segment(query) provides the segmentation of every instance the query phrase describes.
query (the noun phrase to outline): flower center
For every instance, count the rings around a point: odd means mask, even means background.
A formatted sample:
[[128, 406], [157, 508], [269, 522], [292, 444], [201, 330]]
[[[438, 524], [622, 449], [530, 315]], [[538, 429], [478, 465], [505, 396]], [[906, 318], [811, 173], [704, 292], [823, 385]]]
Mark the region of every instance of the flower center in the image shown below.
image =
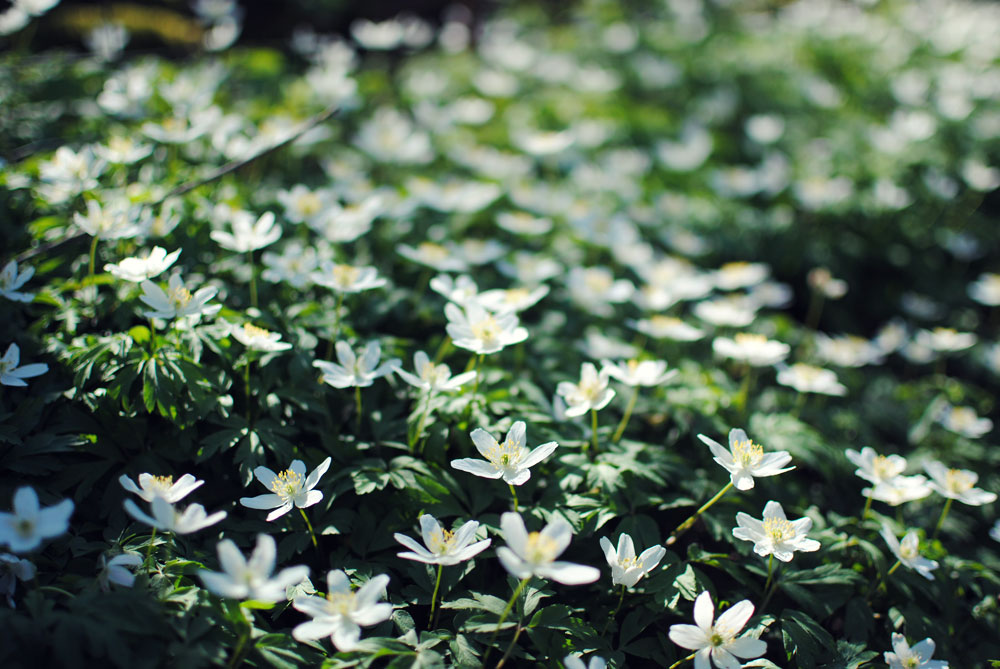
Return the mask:
[[715, 647], [722, 646], [725, 642], [725, 638], [717, 632], [713, 632], [710, 638], [711, 645]]
[[329, 604], [329, 609], [334, 614], [349, 617], [355, 607], [355, 597], [353, 592], [339, 592], [335, 593], [329, 593], [326, 598]]
[[271, 485], [272, 491], [281, 498], [282, 502], [287, 502], [292, 498], [300, 493], [303, 485], [303, 479], [302, 475], [290, 469], [279, 473]]
[[767, 343], [767, 339], [764, 335], [749, 333], [739, 333], [734, 336], [734, 340], [740, 347], [756, 348]]
[[454, 542], [455, 533], [452, 531], [442, 529], [441, 534], [432, 536], [430, 549], [436, 553], [445, 553], [451, 548]]
[[22, 518], [17, 521], [15, 525], [15, 529], [18, 535], [22, 537], [28, 538], [33, 536], [35, 528], [35, 523], [31, 520]]
[[632, 556], [621, 561], [620, 565], [623, 569], [627, 570], [634, 567], [642, 567], [638, 556]]
[[895, 475], [895, 470], [892, 466], [889, 459], [885, 456], [877, 455], [872, 459], [872, 471], [875, 478], [882, 479], [887, 479]]
[[974, 411], [968, 407], [954, 407], [950, 413], [949, 422], [953, 428], [961, 431], [973, 427], [978, 417]]
[[433, 262], [445, 260], [448, 256], [448, 251], [441, 245], [430, 242], [423, 242], [418, 246], [418, 250], [421, 256], [425, 259]]
[[306, 192], [299, 196], [296, 202], [296, 204], [300, 212], [304, 216], [312, 216], [319, 212], [322, 205], [320, 198], [314, 193], [310, 192]]
[[919, 556], [919, 551], [917, 545], [912, 545], [907, 542], [902, 542], [900, 545], [900, 557], [907, 559], [911, 559], [915, 558]]
[[471, 324], [470, 328], [474, 337], [483, 342], [484, 345], [491, 345], [496, 341], [501, 331], [501, 329], [495, 318], [491, 314], [475, 323]]
[[903, 662], [903, 666], [907, 669], [918, 669], [920, 665], [920, 661], [918, 657], [913, 656], [906, 658]]
[[245, 323], [243, 326], [244, 335], [249, 339], [266, 338], [271, 334], [268, 330], [256, 326], [250, 323]]
[[595, 271], [588, 271], [584, 278], [585, 287], [597, 293], [603, 293], [608, 291], [612, 284], [612, 280], [608, 275], [603, 272]]
[[5, 360], [0, 359], [0, 374], [4, 374], [10, 372], [15, 368], [15, 364], [11, 361]]
[[519, 443], [510, 443], [509, 440], [501, 444], [491, 447], [486, 454], [487, 459], [496, 466], [506, 468], [515, 467], [521, 459], [521, 448]]
[[192, 293], [183, 286], [178, 286], [171, 289], [168, 296], [168, 300], [175, 310], [180, 310], [188, 306], [193, 297]]
[[794, 536], [795, 532], [792, 523], [787, 520], [779, 518], [766, 518], [763, 522], [764, 528], [767, 535], [775, 544], [779, 543]]
[[947, 471], [945, 482], [948, 490], [955, 493], [961, 493], [972, 489], [975, 483], [974, 478], [968, 473], [962, 470], [952, 469]]
[[350, 286], [355, 282], [360, 272], [358, 268], [345, 264], [337, 264], [332, 269], [332, 273], [335, 284], [343, 288]]
[[763, 447], [749, 440], [737, 440], [732, 447], [732, 452], [735, 460], [745, 467], [757, 464], [763, 456]]
[[558, 544], [551, 538], [538, 532], [531, 532], [528, 536], [525, 551], [525, 557], [534, 564], [552, 562], [558, 554]]
[[173, 477], [168, 475], [169, 476], [155, 476], [151, 478], [147, 488], [155, 493], [166, 493], [173, 485]]
[[433, 363], [428, 363], [422, 370], [420, 376], [421, 380], [425, 381], [433, 387], [443, 384], [447, 379], [449, 375], [449, 370], [445, 364], [438, 365]]

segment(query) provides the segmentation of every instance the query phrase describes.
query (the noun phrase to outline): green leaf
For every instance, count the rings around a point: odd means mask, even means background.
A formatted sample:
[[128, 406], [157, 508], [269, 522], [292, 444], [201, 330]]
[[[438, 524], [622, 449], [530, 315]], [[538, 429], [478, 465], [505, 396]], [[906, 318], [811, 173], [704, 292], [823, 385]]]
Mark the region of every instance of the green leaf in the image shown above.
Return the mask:
[[814, 620], [804, 613], [795, 610], [787, 609], [782, 612], [780, 622], [785, 650], [789, 660], [794, 657], [799, 666], [816, 666], [820, 660], [830, 657], [834, 651], [834, 641], [831, 635]]

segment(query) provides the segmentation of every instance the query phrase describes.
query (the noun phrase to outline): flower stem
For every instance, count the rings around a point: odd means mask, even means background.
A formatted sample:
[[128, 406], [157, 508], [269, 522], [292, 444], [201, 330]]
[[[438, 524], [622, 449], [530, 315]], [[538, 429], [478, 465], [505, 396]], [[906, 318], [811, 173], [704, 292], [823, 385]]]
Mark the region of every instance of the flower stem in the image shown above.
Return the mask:
[[258, 300], [256, 280], [256, 271], [253, 251], [247, 251], [250, 268], [250, 298], [251, 306], [255, 308], [258, 306]]
[[523, 629], [519, 624], [516, 629], [513, 637], [500, 661], [496, 665], [495, 669], [501, 669], [510, 655]]
[[[251, 626], [248, 620], [246, 625], [239, 625], [240, 628], [238, 642], [227, 665], [228, 669], [233, 669], [239, 666], [243, 659], [244, 651], [246, 644], [249, 639]], [[241, 604], [241, 614], [243, 612]]]
[[612, 442], [617, 443], [622, 437], [637, 402], [639, 391], [639, 387], [637, 384], [634, 388], [624, 414], [615, 432], [612, 437]]
[[146, 561], [151, 561], [153, 553], [154, 546], [156, 534], [156, 528], [157, 527], [153, 526], [149, 542], [147, 546], [147, 550]]
[[699, 508], [697, 511], [674, 530], [665, 543], [667, 546], [671, 545], [696, 522], [698, 518], [721, 498], [733, 485], [732, 480], [713, 497]]
[[772, 553], [769, 557], [768, 572], [768, 577], [765, 586], [765, 595], [759, 610], [763, 611], [773, 595], [777, 588], [778, 580], [776, 575], [777, 571], [772, 571], [774, 557]]
[[89, 276], [92, 277], [95, 275], [96, 263], [96, 254], [99, 238], [95, 235], [92, 239], [89, 254]]
[[614, 621], [622, 606], [626, 590], [626, 586], [622, 585], [619, 599], [616, 607], [607, 620], [601, 632], [601, 636], [603, 636], [612, 622]]
[[516, 513], [518, 510], [518, 500], [516, 490], [512, 484], [508, 484], [511, 493], [513, 498], [513, 509]]
[[947, 498], [941, 514], [937, 522], [932, 536], [932, 540], [937, 538], [945, 519], [949, 512], [954, 498]]
[[360, 439], [362, 420], [362, 409], [361, 386], [355, 386], [356, 417], [356, 432], [358, 439]]
[[741, 414], [745, 413], [746, 408], [753, 375], [753, 367], [747, 364], [740, 390], [735, 401], [738, 409]]
[[591, 408], [591, 413], [592, 421], [591, 419], [592, 435], [592, 443], [593, 453], [596, 455], [598, 448], [598, 420], [597, 413], [596, 409]]
[[901, 560], [897, 560], [889, 570], [884, 575], [880, 575], [873, 588], [872, 589], [873, 593], [878, 591], [880, 589], [886, 589], [888, 577], [892, 575], [898, 568], [901, 564]]
[[414, 445], [418, 442], [422, 433], [429, 411], [429, 405], [431, 397], [431, 392], [427, 391], [425, 399], [423, 412], [422, 412], [415, 432], [409, 442], [410, 449], [412, 450]]
[[305, 522], [311, 538], [314, 548], [318, 551], [318, 542], [312, 525], [308, 517], [303, 508], [300, 507], [299, 510]]
[[874, 484], [868, 494], [862, 517], [862, 521], [866, 520], [869, 514], [872, 505], [874, 489]]
[[497, 635], [506, 619], [513, 607], [517, 598], [529, 582], [531, 578], [530, 576], [521, 580], [507, 604], [501, 615], [496, 628], [491, 637], [482, 661], [483, 667], [486, 667], [488, 658], [496, 640]]
[[671, 665], [668, 669], [675, 669], [679, 666], [685, 662], [694, 658], [698, 651], [689, 655], [677, 661]]
[[438, 566], [436, 580], [432, 596], [431, 605], [431, 627], [435, 627], [437, 618], [435, 609], [437, 609], [435, 605], [441, 582], [443, 569], [443, 565], [439, 563]]

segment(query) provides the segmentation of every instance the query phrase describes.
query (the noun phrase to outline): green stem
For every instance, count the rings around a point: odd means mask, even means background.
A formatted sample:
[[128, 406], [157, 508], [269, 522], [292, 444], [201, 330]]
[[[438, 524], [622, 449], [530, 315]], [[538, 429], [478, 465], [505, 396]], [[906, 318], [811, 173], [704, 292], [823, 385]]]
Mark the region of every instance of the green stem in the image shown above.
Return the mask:
[[95, 275], [96, 263], [96, 253], [99, 239], [96, 235], [92, 238], [92, 242], [90, 246], [89, 257], [89, 276], [92, 277]]
[[479, 383], [481, 374], [481, 368], [484, 358], [484, 354], [479, 354], [475, 359], [472, 369], [476, 374], [474, 379], [473, 398], [475, 398], [478, 394]]
[[[245, 647], [250, 635], [250, 624], [248, 620], [246, 625], [240, 625], [240, 629], [238, 642], [227, 665], [228, 669], [233, 669], [239, 666], [243, 659], [244, 651]], [[242, 605], [241, 612], [242, 614]]]
[[[887, 580], [898, 568], [901, 564], [901, 560], [897, 560], [889, 570], [884, 575], [880, 575], [873, 588], [872, 589], [872, 593], [874, 593], [881, 589], [887, 589]], [[873, 595], [869, 595], [870, 598]]]
[[424, 408], [419, 421], [415, 432], [409, 442], [410, 449], [413, 450], [413, 446], [420, 439], [429, 411], [429, 405], [431, 397], [431, 391], [427, 390], [424, 404]]
[[862, 517], [862, 521], [866, 520], [869, 514], [872, 505], [874, 489], [874, 484], [868, 494]]
[[437, 570], [437, 575], [431, 602], [431, 626], [432, 628], [436, 626], [436, 601], [439, 590], [442, 577], [443, 565], [439, 563]]
[[769, 562], [769, 572], [768, 579], [770, 587], [766, 587], [764, 598], [759, 609], [760, 611], [764, 611], [767, 605], [777, 589], [778, 582], [777, 571], [773, 572], [771, 570], [773, 559], [773, 553], [771, 556], [771, 562]]
[[697, 653], [697, 651], [671, 664], [668, 669], [675, 669], [685, 662], [694, 658]]
[[718, 501], [733, 485], [732, 480], [718, 492], [718, 493], [702, 506], [691, 516], [675, 529], [665, 543], [668, 546], [673, 544], [685, 532], [691, 527], [704, 512]]
[[813, 289], [811, 297], [805, 323], [807, 330], [815, 330], [818, 326], [824, 303], [824, 296], [818, 289]]
[[258, 306], [258, 300], [256, 280], [256, 271], [253, 251], [247, 251], [251, 274], [250, 279], [250, 296], [251, 306], [255, 308]]
[[746, 408], [753, 374], [753, 367], [747, 364], [741, 387], [736, 399], [736, 404], [739, 411], [742, 415], [744, 413]]
[[622, 585], [619, 599], [616, 607], [607, 620], [601, 632], [601, 637], [605, 634], [610, 624], [614, 621], [622, 606], [626, 590], [626, 586]]
[[510, 655], [523, 629], [519, 624], [516, 629], [513, 637], [500, 661], [496, 665], [495, 669], [501, 669]]
[[615, 432], [612, 437], [612, 442], [616, 443], [621, 439], [636, 405], [639, 393], [639, 387], [638, 385], [634, 387], [633, 392], [628, 403], [624, 414]]
[[314, 548], [318, 551], [318, 542], [312, 525], [308, 517], [303, 508], [300, 507], [299, 510], [305, 522], [311, 538]]
[[592, 443], [593, 452], [596, 456], [598, 449], [598, 418], [596, 409], [591, 408]]
[[947, 498], [941, 514], [937, 522], [932, 536], [932, 540], [936, 539], [943, 525], [945, 519], [949, 512], [954, 498]]
[[358, 438], [360, 440], [362, 420], [362, 407], [361, 386], [355, 386], [355, 398], [357, 411], [356, 414], [356, 433]]
[[155, 355], [157, 349], [156, 334], [156, 330], [153, 317], [149, 317], [150, 339], [150, 349], [151, 355]]
[[247, 363], [244, 367], [244, 386], [246, 402], [246, 420], [248, 427], [252, 427], [252, 402], [250, 378], [250, 370], [252, 363], [252, 358], [248, 357]]
[[768, 563], [768, 571], [764, 589], [765, 593], [769, 590], [773, 575], [773, 569], [774, 555], [770, 553]]
[[482, 661], [483, 667], [486, 667], [488, 658], [496, 640], [499, 631], [513, 607], [517, 598], [530, 581], [530, 576], [521, 580], [507, 604], [501, 615], [496, 628], [491, 637]]
[[156, 527], [154, 526], [151, 533], [150, 539], [148, 544], [147, 549], [146, 561], [151, 561], [153, 552], [156, 534]]
[[512, 484], [508, 484], [511, 493], [513, 498], [513, 505], [514, 507], [513, 509], [516, 513], [518, 510], [518, 500], [516, 490]]

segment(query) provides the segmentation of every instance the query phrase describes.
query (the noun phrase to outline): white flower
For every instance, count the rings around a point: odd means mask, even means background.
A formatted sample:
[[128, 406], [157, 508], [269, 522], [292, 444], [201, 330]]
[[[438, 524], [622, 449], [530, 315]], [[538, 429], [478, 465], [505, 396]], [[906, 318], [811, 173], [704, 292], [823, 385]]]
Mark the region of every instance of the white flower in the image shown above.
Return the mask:
[[126, 258], [116, 264], [104, 264], [104, 270], [119, 279], [137, 283], [154, 278], [173, 265], [182, 251], [179, 249], [169, 254], [164, 249], [157, 246], [144, 255]]
[[971, 298], [980, 303], [987, 306], [1000, 306], [1000, 274], [990, 273], [984, 273], [979, 276], [977, 280], [969, 285], [968, 289], [968, 293]]
[[266, 212], [255, 220], [249, 212], [237, 211], [232, 214], [231, 223], [232, 233], [221, 230], [215, 230], [211, 232], [210, 237], [224, 248], [241, 253], [252, 251], [268, 246], [278, 240], [282, 233], [280, 226], [275, 226], [275, 216], [273, 212]]
[[185, 474], [176, 481], [170, 476], [155, 476], [148, 473], [141, 473], [138, 477], [138, 486], [126, 475], [119, 476], [119, 483], [128, 491], [137, 495], [146, 502], [152, 502], [153, 498], [158, 496], [162, 497], [171, 504], [178, 502], [204, 483], [203, 479], [198, 481], [192, 474]]
[[630, 588], [636, 585], [639, 580], [657, 566], [667, 552], [663, 546], [652, 546], [636, 557], [633, 540], [629, 534], [624, 533], [619, 536], [617, 551], [606, 537], [601, 537], [600, 543], [608, 564], [612, 570], [613, 585], [623, 585]]
[[518, 313], [531, 307], [548, 294], [550, 289], [544, 284], [533, 289], [523, 288], [495, 289], [482, 292], [478, 297], [480, 303], [489, 310], [499, 313], [511, 312]]
[[398, 557], [430, 564], [437, 564], [447, 566], [454, 565], [470, 559], [484, 550], [491, 544], [491, 538], [472, 543], [480, 523], [473, 520], [468, 521], [455, 531], [444, 530], [436, 519], [427, 513], [419, 517], [422, 538], [424, 542], [423, 546], [408, 536], [398, 533], [393, 534], [396, 541], [409, 548], [410, 552], [397, 553]]
[[502, 445], [496, 439], [482, 428], [477, 428], [470, 435], [476, 448], [486, 461], [474, 458], [457, 459], [450, 462], [453, 468], [486, 478], [495, 479], [501, 478], [510, 485], [521, 485], [530, 479], [530, 467], [536, 465], [553, 453], [558, 444], [554, 441], [543, 444], [531, 450], [525, 445], [526, 437], [526, 425], [524, 421], [517, 421], [510, 428]]
[[488, 311], [477, 302], [468, 303], [464, 309], [450, 302], [445, 307], [445, 313], [449, 322], [445, 329], [452, 339], [455, 346], [480, 354], [490, 354], [500, 351], [506, 346], [524, 341], [528, 336], [527, 330], [519, 325], [519, 318], [514, 313], [495, 314]]
[[429, 281], [430, 288], [450, 301], [462, 306], [478, 299], [478, 287], [471, 277], [467, 275], [461, 275], [454, 280], [449, 274], [440, 274]]
[[907, 463], [904, 457], [895, 454], [887, 456], [878, 455], [873, 448], [865, 446], [860, 452], [846, 448], [845, 453], [848, 459], [857, 467], [855, 474], [863, 479], [876, 484], [896, 478], [906, 469]]
[[757, 304], [744, 296], [729, 296], [711, 300], [701, 301], [694, 305], [693, 312], [699, 319], [717, 326], [736, 327], [743, 327], [752, 323], [757, 315]]
[[356, 293], [380, 287], [386, 285], [386, 279], [378, 277], [376, 268], [369, 266], [355, 266], [347, 264], [338, 264], [328, 260], [322, 262], [319, 270], [311, 274], [312, 281], [317, 284], [341, 293]]
[[677, 318], [657, 314], [648, 319], [643, 319], [636, 321], [627, 321], [628, 325], [649, 336], [658, 339], [670, 339], [678, 341], [695, 341], [700, 339], [705, 335], [704, 331], [688, 324]]
[[613, 312], [611, 304], [621, 303], [629, 299], [635, 290], [634, 284], [626, 279], [615, 280], [610, 269], [598, 266], [586, 268], [580, 267], [572, 267], [567, 277], [567, 287], [573, 300], [592, 313], [602, 316], [610, 316]]
[[425, 241], [414, 247], [404, 244], [397, 245], [397, 253], [412, 261], [428, 266], [441, 272], [459, 272], [468, 270], [468, 264], [462, 257], [458, 256], [457, 251], [454, 247], [447, 247], [431, 242]]
[[411, 385], [429, 393], [446, 392], [456, 390], [476, 377], [477, 371], [471, 371], [452, 376], [450, 368], [445, 363], [437, 364], [431, 362], [428, 355], [422, 351], [418, 351], [414, 356], [415, 375], [400, 368], [394, 371], [405, 381]]
[[360, 387], [367, 387], [372, 385], [375, 379], [382, 377], [396, 370], [400, 364], [399, 359], [392, 359], [378, 366], [381, 353], [380, 344], [376, 341], [369, 342], [360, 357], [356, 355], [349, 345], [344, 341], [338, 341], [335, 346], [339, 364], [323, 360], [314, 360], [312, 365], [322, 371], [321, 381], [337, 388]]
[[873, 499], [884, 502], [892, 506], [897, 506], [904, 503], [924, 498], [930, 495], [933, 491], [925, 476], [919, 475], [906, 476], [901, 475], [879, 481], [873, 487], [869, 487], [862, 490], [864, 496], [870, 495]]
[[650, 387], [660, 385], [678, 374], [678, 370], [667, 371], [667, 363], [662, 360], [643, 360], [632, 359], [616, 363], [609, 360], [602, 360], [602, 371], [606, 371], [613, 378], [631, 387], [641, 386]]
[[733, 536], [740, 539], [754, 542], [754, 552], [761, 556], [771, 555], [784, 562], [790, 561], [795, 551], [811, 552], [820, 549], [820, 542], [805, 537], [812, 525], [812, 519], [804, 518], [793, 521], [788, 521], [780, 503], [772, 500], [765, 505], [762, 520], [758, 520], [740, 511], [736, 516], [738, 527], [733, 529]]
[[738, 333], [732, 338], [718, 337], [713, 340], [713, 350], [719, 355], [743, 362], [753, 366], [768, 366], [783, 361], [790, 351], [790, 347], [784, 343], [768, 339], [762, 334]]
[[360, 627], [375, 625], [386, 620], [392, 615], [393, 607], [390, 603], [378, 602], [384, 595], [390, 576], [382, 574], [374, 577], [353, 593], [350, 582], [346, 574], [341, 569], [328, 572], [328, 591], [325, 598], [313, 595], [297, 596], [293, 602], [294, 608], [310, 616], [313, 620], [300, 624], [293, 629], [292, 634], [295, 639], [301, 641], [315, 640], [328, 636], [339, 651], [351, 651], [357, 647], [361, 632]]
[[116, 198], [103, 206], [95, 200], [88, 200], [86, 204], [87, 208], [87, 214], [83, 215], [78, 212], [74, 214], [74, 221], [85, 233], [100, 239], [119, 239], [136, 237], [151, 220], [151, 213], [146, 208], [134, 206], [125, 198]]
[[572, 529], [568, 522], [559, 516], [554, 516], [542, 531], [528, 533], [522, 518], [519, 513], [507, 512], [501, 516], [500, 527], [508, 546], [497, 548], [497, 556], [506, 570], [520, 580], [532, 576], [553, 580], [566, 585], [577, 585], [595, 582], [600, 576], [600, 571], [593, 567], [555, 560], [567, 548], [572, 538]]
[[27, 303], [32, 301], [34, 297], [32, 294], [17, 291], [34, 275], [35, 269], [32, 267], [27, 267], [19, 273], [17, 262], [12, 260], [6, 264], [0, 274], [0, 295], [10, 300]]
[[105, 554], [101, 554], [98, 560], [98, 574], [97, 579], [100, 589], [105, 592], [109, 591], [111, 583], [127, 587], [133, 587], [135, 576], [130, 569], [139, 566], [143, 561], [143, 557], [137, 552], [125, 552], [108, 559]]
[[211, 286], [202, 287], [192, 294], [178, 274], [174, 274], [169, 279], [167, 292], [149, 280], [143, 281], [140, 285], [144, 293], [138, 298], [153, 310], [144, 312], [148, 318], [158, 318], [170, 321], [180, 318], [210, 316], [221, 310], [222, 305], [210, 305], [206, 304], [218, 293], [218, 288]]
[[280, 341], [281, 337], [280, 333], [274, 333], [249, 323], [244, 323], [241, 327], [234, 324], [229, 324], [229, 334], [249, 349], [258, 351], [273, 352], [287, 351], [293, 347], [290, 343]]
[[952, 328], [938, 327], [931, 330], [922, 330], [916, 333], [914, 340], [916, 344], [940, 352], [955, 352], [964, 350], [976, 344], [978, 337], [973, 333], [959, 332]]
[[847, 388], [839, 382], [835, 372], [803, 363], [797, 363], [789, 367], [780, 367], [777, 376], [777, 383], [791, 387], [802, 393], [814, 393], [837, 396], [844, 396], [847, 392]]
[[37, 571], [35, 565], [29, 561], [8, 553], [0, 553], [0, 594], [4, 595], [10, 608], [16, 608], [13, 598], [17, 580], [26, 581], [33, 579]]
[[289, 190], [279, 190], [275, 196], [285, 209], [285, 219], [292, 223], [305, 223], [309, 224], [329, 208], [336, 205], [336, 197], [333, 191], [329, 189], [321, 189], [311, 190], [303, 184], [297, 184]]
[[929, 580], [934, 580], [934, 576], [930, 573], [939, 566], [937, 562], [922, 557], [919, 552], [919, 541], [916, 529], [908, 531], [900, 542], [887, 524], [883, 523], [882, 529], [880, 533], [890, 550], [900, 563], [908, 568], [916, 570], [920, 575]]
[[567, 655], [562, 661], [566, 669], [606, 669], [607, 665], [607, 661], [597, 655], [592, 655], [588, 663], [584, 663], [580, 656]]
[[841, 298], [847, 293], [848, 285], [846, 281], [834, 277], [828, 268], [822, 267], [818, 267], [809, 271], [807, 275], [807, 282], [812, 289], [817, 291], [826, 298], [835, 300]]
[[794, 469], [794, 467], [785, 467], [791, 460], [791, 455], [784, 450], [765, 454], [761, 445], [753, 443], [742, 429], [734, 428], [728, 433], [729, 449], [702, 434], [697, 437], [710, 448], [716, 462], [730, 472], [733, 485], [741, 491], [754, 488], [754, 477], [763, 477], [776, 475]]
[[320, 254], [315, 247], [306, 245], [297, 240], [291, 240], [284, 245], [280, 254], [268, 251], [263, 252], [261, 259], [265, 268], [260, 276], [266, 280], [272, 282], [285, 282], [298, 289], [304, 288], [313, 282], [313, 273], [317, 270], [320, 260]]
[[817, 355], [825, 361], [835, 365], [847, 367], [857, 367], [882, 363], [883, 353], [879, 346], [864, 338], [854, 335], [842, 335], [831, 337], [821, 333], [816, 333], [814, 342], [817, 348]]
[[272, 578], [276, 559], [276, 543], [271, 536], [263, 533], [257, 535], [257, 544], [249, 560], [244, 557], [232, 540], [224, 539], [217, 544], [217, 551], [222, 572], [202, 571], [199, 576], [207, 589], [220, 597], [236, 599], [249, 599], [257, 601], [274, 603], [285, 599], [286, 588], [298, 584], [308, 576], [309, 566], [296, 566], [283, 569]]
[[946, 661], [932, 660], [936, 645], [932, 639], [926, 638], [911, 648], [902, 634], [894, 633], [892, 637], [893, 652], [884, 652], [884, 658], [890, 669], [948, 669], [949, 665]]
[[704, 591], [696, 599], [694, 605], [694, 615], [695, 625], [677, 624], [671, 626], [668, 635], [672, 642], [684, 648], [697, 651], [694, 660], [694, 669], [710, 669], [712, 663], [724, 669], [733, 669], [743, 665], [738, 658], [754, 658], [764, 654], [767, 648], [765, 642], [749, 636], [736, 638], [753, 614], [755, 606], [748, 600], [742, 600], [723, 612], [713, 624], [714, 614], [714, 607], [709, 591]]
[[924, 469], [931, 478], [930, 487], [936, 492], [947, 498], [954, 499], [968, 505], [977, 506], [990, 503], [996, 500], [997, 494], [974, 487], [978, 479], [978, 474], [969, 470], [950, 469], [938, 461], [932, 461], [924, 464]]
[[19, 348], [16, 343], [11, 343], [0, 361], [0, 385], [23, 387], [28, 385], [23, 379], [35, 377], [48, 372], [48, 366], [44, 363], [35, 363], [19, 366], [20, 360]]
[[66, 532], [69, 526], [69, 518], [75, 508], [72, 500], [65, 499], [55, 505], [45, 508], [41, 507], [36, 493], [33, 488], [25, 486], [17, 489], [14, 495], [12, 512], [0, 512], [0, 545], [6, 544], [14, 553], [21, 553], [33, 550], [41, 544], [42, 540], [58, 536]]
[[176, 534], [186, 534], [195, 532], [217, 523], [224, 519], [227, 515], [227, 511], [219, 511], [210, 515], [206, 513], [204, 507], [199, 504], [192, 504], [185, 508], [183, 512], [179, 511], [163, 497], [158, 495], [153, 498], [151, 505], [152, 516], [145, 513], [130, 499], [125, 500], [124, 508], [132, 517], [157, 529], [172, 532]]
[[578, 384], [566, 381], [560, 382], [557, 386], [557, 394], [564, 398], [568, 406], [566, 416], [571, 417], [580, 416], [591, 410], [599, 410], [606, 406], [616, 394], [614, 390], [609, 387], [610, 374], [606, 368], [602, 369], [599, 373], [593, 363], [588, 362], [581, 365], [581, 378]]
[[356, 145], [379, 162], [390, 163], [420, 164], [430, 162], [434, 156], [429, 135], [414, 126], [410, 119], [394, 108], [382, 107], [362, 126], [355, 140]]
[[993, 423], [989, 418], [979, 417], [971, 407], [945, 407], [939, 416], [939, 421], [946, 429], [969, 438], [978, 438], [990, 432], [993, 428]]
[[239, 501], [243, 506], [256, 509], [276, 509], [266, 516], [266, 521], [272, 521], [290, 511], [294, 507], [305, 508], [315, 504], [322, 500], [323, 492], [314, 489], [331, 464], [331, 459], [329, 456], [315, 468], [307, 477], [305, 463], [300, 460], [294, 460], [288, 469], [277, 474], [265, 466], [258, 466], [254, 471], [257, 480], [272, 492], [254, 497], [242, 497]]
[[760, 283], [767, 279], [770, 273], [770, 267], [764, 263], [753, 263], [742, 261], [725, 263], [713, 275], [715, 285], [721, 290], [733, 290], [749, 287]]

